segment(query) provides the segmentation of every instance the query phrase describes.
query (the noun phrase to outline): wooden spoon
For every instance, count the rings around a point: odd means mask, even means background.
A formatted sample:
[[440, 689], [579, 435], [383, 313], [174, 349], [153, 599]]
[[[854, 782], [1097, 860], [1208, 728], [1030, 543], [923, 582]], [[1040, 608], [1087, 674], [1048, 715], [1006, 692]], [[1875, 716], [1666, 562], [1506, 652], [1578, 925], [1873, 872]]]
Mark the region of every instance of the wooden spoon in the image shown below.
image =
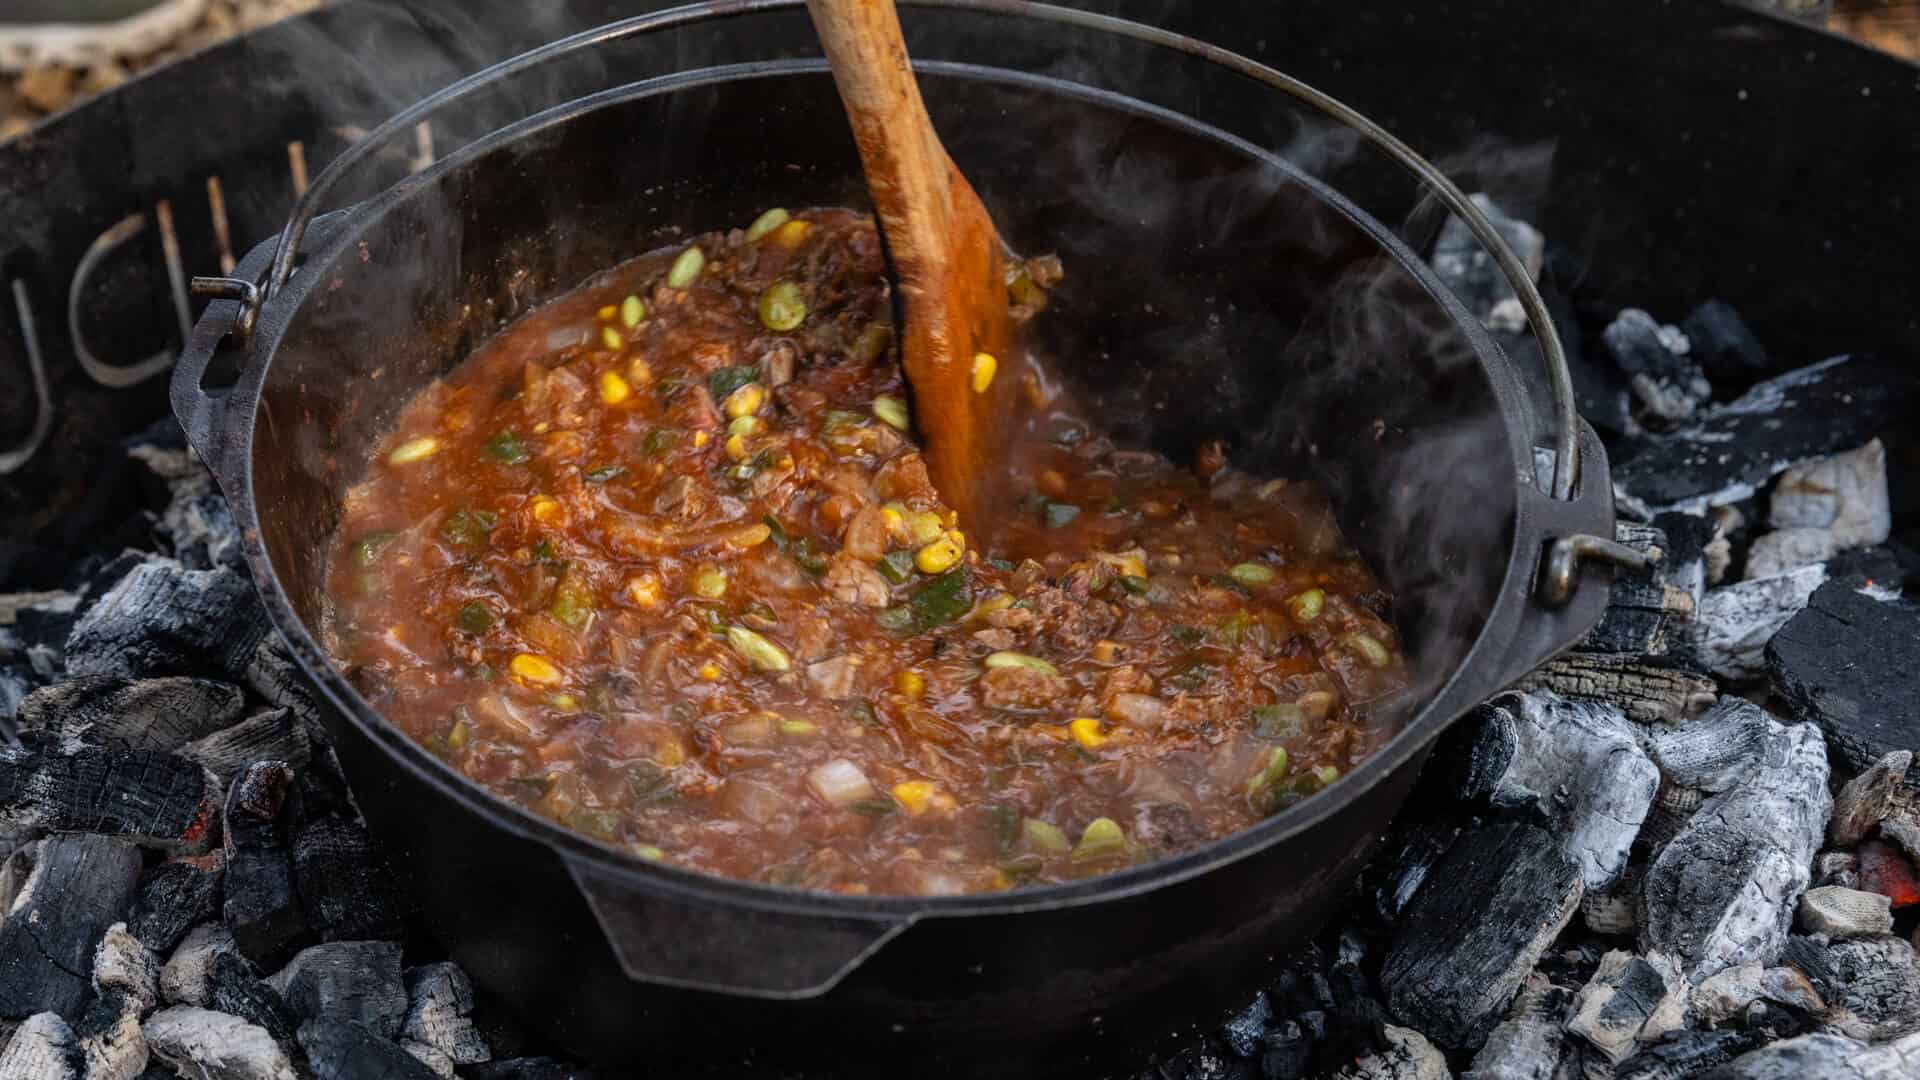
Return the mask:
[[950, 159], [933, 128], [912, 73], [893, 0], [808, 0], [808, 9], [829, 61], [854, 134], [902, 301], [904, 369], [913, 391], [932, 481], [983, 544], [993, 532], [996, 496], [1007, 469], [1005, 457], [1013, 431], [1023, 364], [1009, 354], [1014, 342], [1000, 243], [994, 225], [973, 189]]

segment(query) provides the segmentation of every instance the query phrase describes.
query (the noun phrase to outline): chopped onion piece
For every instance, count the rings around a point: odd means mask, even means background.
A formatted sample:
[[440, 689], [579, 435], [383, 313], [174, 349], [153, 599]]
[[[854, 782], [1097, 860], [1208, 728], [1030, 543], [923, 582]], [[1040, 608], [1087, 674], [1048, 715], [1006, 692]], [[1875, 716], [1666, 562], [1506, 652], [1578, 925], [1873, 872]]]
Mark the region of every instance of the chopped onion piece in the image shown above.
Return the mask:
[[875, 797], [875, 790], [859, 767], [847, 759], [833, 759], [811, 770], [807, 776], [808, 785], [816, 795], [833, 806], [843, 808]]

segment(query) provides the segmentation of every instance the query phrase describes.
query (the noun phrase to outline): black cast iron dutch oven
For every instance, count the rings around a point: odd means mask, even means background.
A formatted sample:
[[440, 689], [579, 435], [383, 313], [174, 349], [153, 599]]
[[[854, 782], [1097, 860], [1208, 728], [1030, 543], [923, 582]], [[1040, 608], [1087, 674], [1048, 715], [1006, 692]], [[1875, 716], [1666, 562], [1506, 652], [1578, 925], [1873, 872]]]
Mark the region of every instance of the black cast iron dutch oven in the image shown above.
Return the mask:
[[[1243, 59], [1127, 22], [1000, 0], [934, 0], [915, 16], [986, 19], [992, 65], [922, 62], [923, 91], [951, 151], [1016, 249], [1059, 251], [1070, 273], [1041, 325], [1045, 346], [1120, 437], [1182, 456], [1207, 437], [1228, 436], [1235, 462], [1257, 473], [1316, 476], [1330, 487], [1345, 531], [1388, 585], [1418, 685], [1399, 712], [1400, 735], [1323, 794], [1199, 851], [1076, 883], [964, 898], [843, 897], [720, 879], [636, 860], [491, 796], [388, 724], [320, 649], [327, 551], [345, 492], [402, 403], [512, 318], [615, 262], [689, 232], [749, 221], [764, 208], [859, 201], [858, 163], [827, 71], [816, 58], [706, 65], [594, 93], [500, 129], [354, 207], [308, 222], [333, 179], [390, 132], [407, 130], [446, 100], [579, 49], [748, 13], [792, 20], [799, 0], [739, 1], [646, 15], [549, 46], [474, 77], [397, 116], [321, 175], [277, 244], [256, 248], [233, 277], [199, 282], [213, 296], [172, 381], [173, 408], [232, 501], [262, 600], [319, 694], [359, 802], [454, 959], [569, 1048], [605, 1063], [736, 1066], [745, 1060], [837, 1076], [876, 1070], [1007, 1076], [1082, 1070], [1234, 1002], [1273, 951], [1312, 932], [1347, 891], [1443, 729], [1467, 709], [1583, 635], [1604, 607], [1612, 520], [1610, 481], [1599, 440], [1572, 416], [1561, 365], [1552, 454], [1537, 454], [1527, 389], [1506, 358], [1394, 231], [1262, 145], [1145, 101], [1157, 76], [1135, 78], [1137, 95], [1007, 66], [1025, 32], [1118, 40], [1269, 96], [1329, 112], [1415, 170], [1512, 271], [1519, 265], [1455, 188], [1389, 137], [1303, 86]], [[1521, 272], [1521, 293], [1551, 361], [1560, 357], [1543, 309]], [[209, 364], [233, 362], [239, 380], [223, 393], [203, 388]]]

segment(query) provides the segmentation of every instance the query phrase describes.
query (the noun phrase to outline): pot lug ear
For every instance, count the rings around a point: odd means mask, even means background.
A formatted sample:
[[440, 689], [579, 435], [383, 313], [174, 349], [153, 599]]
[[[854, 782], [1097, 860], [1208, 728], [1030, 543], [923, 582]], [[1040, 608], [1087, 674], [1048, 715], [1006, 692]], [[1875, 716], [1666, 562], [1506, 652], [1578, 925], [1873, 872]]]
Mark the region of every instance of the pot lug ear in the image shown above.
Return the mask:
[[588, 903], [625, 973], [635, 981], [728, 994], [780, 1000], [798, 1000], [822, 996], [918, 919], [918, 915], [828, 911], [822, 908], [757, 906], [725, 903], [650, 875], [607, 870], [583, 858], [561, 853], [562, 859]]

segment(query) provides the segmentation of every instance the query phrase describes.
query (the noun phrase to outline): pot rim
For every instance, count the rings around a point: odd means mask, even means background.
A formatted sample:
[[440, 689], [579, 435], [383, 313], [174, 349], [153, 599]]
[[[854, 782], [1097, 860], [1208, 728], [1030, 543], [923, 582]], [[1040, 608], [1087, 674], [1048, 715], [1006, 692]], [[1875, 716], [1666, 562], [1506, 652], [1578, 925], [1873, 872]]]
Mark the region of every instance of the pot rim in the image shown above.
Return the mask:
[[[947, 61], [916, 61], [921, 72], [1021, 85], [1116, 108], [1213, 139], [1287, 175], [1371, 237], [1442, 308], [1484, 366], [1504, 428], [1517, 493], [1506, 563], [1497, 600], [1457, 666], [1437, 682], [1398, 733], [1326, 791], [1260, 822], [1192, 850], [1073, 882], [1028, 886], [1006, 892], [942, 897], [900, 895], [850, 896], [763, 884], [646, 860], [566, 828], [494, 794], [404, 734], [353, 688], [294, 610], [260, 538], [251, 458], [255, 425], [273, 354], [307, 295], [331, 265], [396, 204], [478, 158], [594, 110], [699, 86], [764, 77], [829, 74], [824, 59], [803, 58], [718, 65], [649, 78], [562, 103], [486, 134], [349, 210], [335, 232], [306, 252], [304, 267], [266, 307], [248, 344], [248, 361], [228, 400], [227, 482], [233, 489], [250, 569], [269, 616], [307, 675], [340, 713], [417, 776], [499, 827], [602, 875], [643, 880], [648, 888], [735, 907], [903, 922], [924, 918], [1043, 911], [1122, 899], [1197, 877], [1264, 850], [1336, 815], [1420, 753], [1457, 717], [1448, 700], [1467, 674], [1501, 663], [1488, 647], [1504, 643], [1497, 631], [1523, 617], [1537, 555], [1524, 544], [1529, 504], [1547, 498], [1532, 485], [1533, 464], [1519, 379], [1509, 358], [1423, 261], [1386, 226], [1321, 181], [1268, 150], [1200, 121], [1119, 92], [1023, 71]], [[1589, 454], [1582, 485], [1606, 484], [1605, 461]]]

